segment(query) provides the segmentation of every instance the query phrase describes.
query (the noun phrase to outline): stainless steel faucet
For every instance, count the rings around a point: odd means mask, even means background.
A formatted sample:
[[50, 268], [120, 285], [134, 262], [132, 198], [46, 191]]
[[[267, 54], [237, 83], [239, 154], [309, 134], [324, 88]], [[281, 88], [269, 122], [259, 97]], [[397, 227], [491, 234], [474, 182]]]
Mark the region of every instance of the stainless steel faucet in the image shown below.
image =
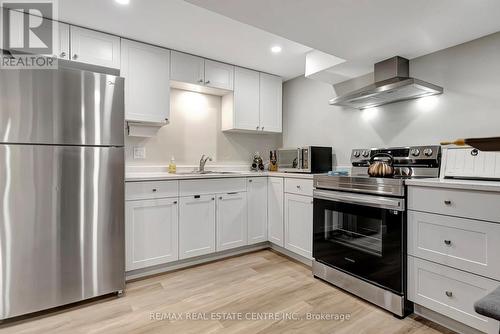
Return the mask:
[[205, 165], [207, 161], [212, 161], [212, 158], [210, 156], [206, 156], [203, 154], [200, 160], [199, 168], [198, 172], [200, 173], [204, 173], [205, 171]]

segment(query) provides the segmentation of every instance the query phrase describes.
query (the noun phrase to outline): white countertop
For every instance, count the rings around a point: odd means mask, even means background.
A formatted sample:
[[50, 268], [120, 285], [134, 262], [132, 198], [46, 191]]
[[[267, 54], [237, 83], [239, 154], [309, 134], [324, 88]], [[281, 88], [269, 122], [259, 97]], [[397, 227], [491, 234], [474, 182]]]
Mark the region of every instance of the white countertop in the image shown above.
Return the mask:
[[404, 181], [408, 186], [412, 186], [433, 187], [455, 189], [485, 191], [500, 192], [500, 181], [473, 180], [449, 179], [441, 179], [435, 178], [433, 179], [411, 179]]
[[216, 173], [206, 174], [191, 174], [187, 175], [182, 173], [178, 174], [171, 174], [167, 172], [127, 172], [125, 176], [126, 182], [150, 181], [165, 180], [174, 180], [197, 179], [224, 178], [253, 177], [268, 177], [266, 176], [295, 178], [308, 179], [313, 179], [314, 174], [294, 173], [270, 172], [235, 171], [228, 174], [221, 173], [221, 174]]

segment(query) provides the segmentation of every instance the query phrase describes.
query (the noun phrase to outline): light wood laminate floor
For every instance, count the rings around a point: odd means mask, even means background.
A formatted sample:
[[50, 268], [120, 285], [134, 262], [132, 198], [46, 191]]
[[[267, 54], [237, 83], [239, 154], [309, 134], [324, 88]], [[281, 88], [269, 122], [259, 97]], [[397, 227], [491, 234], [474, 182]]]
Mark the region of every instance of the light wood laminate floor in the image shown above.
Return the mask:
[[[147, 333], [342, 333], [404, 333], [425, 334], [449, 332], [423, 319], [414, 316], [399, 320], [388, 313], [366, 302], [312, 277], [310, 269], [272, 251], [265, 250], [128, 283], [125, 296], [119, 298], [113, 297], [91, 302], [26, 319], [0, 324], [0, 333]], [[317, 317], [321, 315], [350, 314], [350, 320], [304, 320], [308, 313]], [[251, 320], [252, 317], [275, 317], [267, 320]], [[164, 319], [151, 319], [153, 312], [158, 312], [157, 316]], [[200, 318], [196, 320], [186, 320], [187, 315]], [[240, 316], [244, 320], [232, 320]], [[175, 320], [174, 313], [181, 318]]]

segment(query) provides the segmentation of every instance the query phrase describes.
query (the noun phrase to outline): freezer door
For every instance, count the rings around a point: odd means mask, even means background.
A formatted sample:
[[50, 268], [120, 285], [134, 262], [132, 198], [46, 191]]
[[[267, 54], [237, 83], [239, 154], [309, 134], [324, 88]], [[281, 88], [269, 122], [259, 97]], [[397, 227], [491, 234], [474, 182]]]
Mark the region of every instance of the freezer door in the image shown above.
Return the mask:
[[0, 145], [0, 320], [57, 306], [124, 289], [124, 148], [97, 148], [93, 147], [6, 145]]
[[124, 146], [124, 79], [116, 76], [74, 69], [62, 68], [58, 70], [0, 70], [0, 143], [20, 143], [74, 145]]

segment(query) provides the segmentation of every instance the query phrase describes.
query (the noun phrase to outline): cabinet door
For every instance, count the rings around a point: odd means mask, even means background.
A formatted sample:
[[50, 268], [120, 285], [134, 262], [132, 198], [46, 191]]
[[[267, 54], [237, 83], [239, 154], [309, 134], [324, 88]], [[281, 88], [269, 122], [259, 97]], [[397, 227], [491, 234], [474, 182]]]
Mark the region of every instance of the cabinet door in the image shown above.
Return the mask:
[[267, 190], [268, 186], [267, 185], [268, 181], [266, 177], [258, 177], [256, 178], [249, 178], [247, 181], [247, 192], [248, 214], [248, 244], [252, 244], [267, 241], [267, 209], [268, 205]]
[[312, 259], [312, 236], [313, 214], [313, 201], [312, 197], [290, 194], [285, 194], [285, 248], [309, 259]]
[[282, 81], [280, 77], [263, 73], [260, 73], [260, 130], [267, 132], [271, 132], [282, 133]]
[[129, 201], [126, 202], [126, 270], [128, 271], [178, 260], [178, 208], [177, 199], [159, 199], [155, 200]]
[[119, 37], [79, 27], [72, 26], [70, 27], [71, 37], [71, 59], [80, 62], [106, 67], [120, 69], [120, 39]]
[[234, 193], [218, 195], [217, 200], [217, 251], [221, 251], [242, 246], [247, 245], [247, 200], [245, 191], [240, 193]]
[[233, 90], [234, 66], [222, 63], [209, 60], [205, 60], [205, 85], [209, 87], [228, 90]]
[[201, 195], [199, 196], [182, 197], [180, 201], [179, 226], [179, 239], [180, 259], [184, 259], [207, 254], [215, 252], [215, 200], [215, 195]]
[[169, 96], [170, 90], [170, 51], [165, 49], [131, 41], [123, 39], [121, 43], [121, 76], [125, 77], [125, 120], [132, 121], [163, 123], [168, 121], [169, 116], [170, 100]]
[[259, 120], [259, 72], [254, 71], [237, 67], [235, 67], [234, 84], [234, 97], [233, 102], [234, 124], [234, 129], [241, 130], [251, 130], [255, 131], [260, 129]]
[[283, 178], [273, 177], [269, 177], [268, 180], [268, 240], [273, 243], [279, 246], [284, 247], [284, 242], [283, 238], [284, 232], [284, 221], [283, 217], [284, 197], [284, 183]]
[[171, 80], [181, 82], [195, 84], [199, 85], [203, 85], [205, 81], [204, 74], [204, 60], [203, 58], [187, 54], [175, 51], [171, 51]]

